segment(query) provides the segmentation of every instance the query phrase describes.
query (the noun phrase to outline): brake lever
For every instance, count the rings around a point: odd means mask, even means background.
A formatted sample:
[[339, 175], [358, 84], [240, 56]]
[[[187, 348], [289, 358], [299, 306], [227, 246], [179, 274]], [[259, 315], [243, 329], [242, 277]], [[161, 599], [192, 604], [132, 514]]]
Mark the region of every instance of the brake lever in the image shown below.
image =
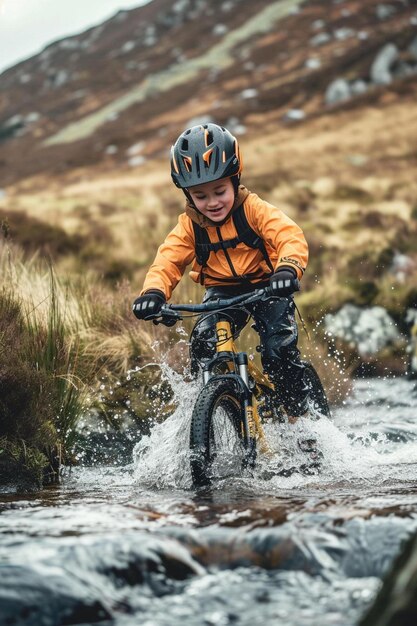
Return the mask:
[[153, 324], [156, 325], [162, 324], [168, 327], [174, 326], [178, 320], [180, 322], [183, 318], [178, 312], [170, 310], [166, 311], [162, 311], [158, 317], [152, 320]]

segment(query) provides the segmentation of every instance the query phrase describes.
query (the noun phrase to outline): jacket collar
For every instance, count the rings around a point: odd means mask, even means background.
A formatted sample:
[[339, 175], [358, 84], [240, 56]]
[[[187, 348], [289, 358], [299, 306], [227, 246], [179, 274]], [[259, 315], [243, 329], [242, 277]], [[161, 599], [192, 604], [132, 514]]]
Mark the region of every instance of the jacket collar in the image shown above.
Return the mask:
[[185, 208], [185, 212], [190, 219], [201, 227], [206, 228], [210, 226], [221, 226], [229, 219], [231, 215], [237, 208], [243, 204], [250, 192], [244, 185], [239, 185], [238, 189], [232, 208], [226, 218], [220, 222], [216, 222], [211, 220], [198, 211], [194, 205], [187, 199]]

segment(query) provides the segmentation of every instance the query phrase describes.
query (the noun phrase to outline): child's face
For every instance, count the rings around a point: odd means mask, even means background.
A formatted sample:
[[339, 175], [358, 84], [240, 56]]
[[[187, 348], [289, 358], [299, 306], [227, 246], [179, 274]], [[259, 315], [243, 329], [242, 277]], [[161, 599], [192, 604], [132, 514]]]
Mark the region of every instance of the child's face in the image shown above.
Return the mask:
[[197, 209], [205, 216], [215, 222], [219, 222], [225, 219], [233, 206], [235, 195], [233, 185], [229, 177], [218, 180], [191, 187], [188, 190]]

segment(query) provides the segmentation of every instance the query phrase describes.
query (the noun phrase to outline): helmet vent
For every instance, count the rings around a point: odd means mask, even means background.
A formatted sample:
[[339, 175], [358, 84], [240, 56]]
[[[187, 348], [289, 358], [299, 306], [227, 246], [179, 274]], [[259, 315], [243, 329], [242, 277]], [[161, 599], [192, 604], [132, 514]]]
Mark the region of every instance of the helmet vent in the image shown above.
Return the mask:
[[213, 136], [212, 132], [208, 131], [207, 138], [207, 146], [211, 145], [213, 142]]
[[187, 139], [183, 139], [182, 141], [181, 148], [182, 150], [187, 151], [189, 146], [188, 141]]
[[218, 147], [216, 147], [215, 152], [214, 170], [214, 172], [218, 172], [217, 171], [219, 167], [219, 151]]

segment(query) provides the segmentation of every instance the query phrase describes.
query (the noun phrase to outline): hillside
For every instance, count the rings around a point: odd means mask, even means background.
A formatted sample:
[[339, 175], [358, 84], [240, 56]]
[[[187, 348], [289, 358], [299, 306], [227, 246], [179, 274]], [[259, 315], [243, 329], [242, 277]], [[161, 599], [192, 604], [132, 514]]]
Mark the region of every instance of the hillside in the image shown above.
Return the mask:
[[[387, 88], [393, 99], [414, 100], [416, 90], [416, 8], [413, 2], [397, 2], [387, 5], [375, 1], [283, 0], [277, 2], [241, 0], [176, 0], [154, 0], [146, 6], [120, 13], [103, 24], [79, 35], [56, 42], [37, 55], [4, 72], [0, 77], [0, 171], [3, 186], [40, 173], [51, 175], [66, 173], [78, 167], [99, 167], [109, 171], [163, 154], [180, 129], [194, 118], [208, 115], [238, 131], [245, 127], [249, 136], [255, 136], [269, 124], [283, 128], [290, 123], [332, 115], [342, 107], [348, 107], [353, 118], [364, 107], [386, 104]], [[379, 72], [372, 68], [378, 54], [388, 42], [398, 50], [390, 58], [388, 75], [383, 61]], [[335, 79], [344, 79], [330, 99], [335, 105], [325, 105], [326, 91]]]

